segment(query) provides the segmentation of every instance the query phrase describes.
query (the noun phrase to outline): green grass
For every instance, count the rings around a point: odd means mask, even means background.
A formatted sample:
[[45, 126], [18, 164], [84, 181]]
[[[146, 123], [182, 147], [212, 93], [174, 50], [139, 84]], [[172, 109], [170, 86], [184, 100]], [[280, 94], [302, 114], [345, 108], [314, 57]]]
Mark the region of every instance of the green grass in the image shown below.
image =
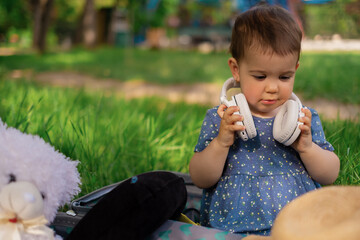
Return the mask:
[[210, 55], [206, 55], [195, 52], [173, 51], [158, 51], [134, 49], [110, 48], [102, 48], [92, 51], [87, 51], [79, 49], [70, 52], [58, 53], [50, 53], [42, 56], [34, 55], [17, 55], [5, 57], [0, 57], [0, 62], [6, 70], [19, 69], [32, 69], [39, 72], [42, 71], [64, 70], [90, 74], [100, 78], [112, 78], [120, 80], [118, 81], [141, 80], [162, 84], [186, 83], [205, 82], [219, 82], [224, 80], [224, 77], [228, 77], [229, 71], [227, 65], [227, 55], [222, 53], [215, 53]]
[[[112, 78], [120, 81], [141, 80], [161, 84], [169, 84], [180, 83], [191, 84], [197, 82], [213, 82], [222, 83], [231, 75], [227, 65], [227, 60], [230, 55], [224, 52], [208, 54], [203, 54], [195, 52], [173, 51], [169, 50], [155, 51], [136, 49], [104, 48], [100, 48], [93, 51], [89, 51], [78, 49], [69, 52], [57, 53], [49, 53], [42, 56], [36, 55], [28, 55], [0, 56], [0, 72], [6, 72], [16, 69], [32, 69], [36, 72], [47, 71], [72, 71], [89, 74], [101, 78]], [[295, 92], [300, 92], [307, 98], [318, 97], [335, 100], [342, 102], [360, 104], [360, 69], [359, 65], [360, 59], [360, 52], [304, 52], [301, 57], [300, 64], [295, 83]]]
[[[26, 132], [39, 135], [68, 157], [82, 161], [79, 167], [83, 183], [81, 196], [98, 188], [143, 172], [159, 169], [186, 172], [207, 107], [180, 103], [174, 104], [158, 98], [148, 98], [128, 101], [116, 96], [78, 90], [44, 87], [25, 81], [14, 81], [7, 78], [6, 74], [15, 69], [31, 69], [36, 72], [47, 71], [74, 71], [88, 74], [102, 78], [114, 78], [120, 81], [141, 80], [162, 84], [206, 82], [215, 82], [222, 83], [230, 74], [226, 61], [229, 56], [223, 52], [207, 55], [191, 52], [167, 51], [151, 51], [132, 49], [103, 48], [92, 51], [76, 50], [64, 53], [50, 53], [43, 56], [33, 55], [17, 55], [0, 58], [0, 117], [9, 125]], [[302, 55], [294, 91], [301, 91], [307, 98], [321, 97], [360, 104], [359, 86], [360, 82], [360, 53], [311, 53], [307, 52]], [[335, 184], [360, 184], [360, 148], [359, 121], [323, 121], [324, 130], [328, 139], [334, 146], [341, 161], [341, 173]]]
[[[174, 104], [158, 98], [149, 98], [129, 101], [113, 96], [105, 96], [100, 93], [90, 93], [79, 90], [40, 87], [32, 83], [21, 81], [14, 82], [0, 77], [0, 116], [8, 125], [32, 134], [37, 134], [67, 156], [75, 160], [80, 160], [79, 170], [82, 178], [82, 195], [108, 184], [113, 183], [143, 172], [154, 170], [166, 170], [187, 172], [188, 164], [193, 152], [207, 107], [180, 103]], [[336, 184], [360, 184], [360, 147], [359, 122], [339, 121], [323, 121], [324, 131], [329, 140], [334, 146], [341, 161], [341, 173]]]
[[340, 185], [360, 185], [360, 136], [359, 132], [360, 126], [360, 122], [353, 122], [349, 120], [338, 120], [336, 121], [322, 121], [324, 131], [328, 141], [331, 142], [335, 149], [336, 154], [339, 156], [341, 165], [340, 169], [340, 173], [338, 178], [335, 184]]
[[360, 52], [355, 53], [328, 52], [330, 53], [312, 52], [307, 52], [302, 54], [300, 61], [300, 66], [297, 72], [294, 90], [303, 93], [304, 97], [309, 99], [317, 97], [334, 100], [347, 103], [360, 104]]
[[68, 157], [80, 160], [79, 170], [82, 178], [82, 195], [103, 186], [143, 172], [159, 169], [186, 172], [198, 135], [200, 125], [205, 113], [203, 107], [181, 104], [172, 104], [161, 99], [154, 98], [128, 101], [111, 96], [106, 97], [99, 94], [86, 93], [82, 91], [41, 88], [25, 82], [11, 82], [2, 79], [0, 83], [0, 116], [8, 125], [29, 133], [38, 135]]

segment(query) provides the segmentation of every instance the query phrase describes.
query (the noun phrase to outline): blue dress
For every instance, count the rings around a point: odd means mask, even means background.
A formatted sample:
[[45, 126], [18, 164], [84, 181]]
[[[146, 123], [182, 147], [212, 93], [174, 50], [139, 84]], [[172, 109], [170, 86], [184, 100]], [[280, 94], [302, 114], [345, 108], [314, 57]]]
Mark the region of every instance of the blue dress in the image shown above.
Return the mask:
[[[283, 207], [292, 200], [302, 194], [320, 187], [308, 174], [297, 152], [291, 148], [283, 145], [274, 140], [272, 133], [274, 118], [265, 119], [253, 116], [254, 121], [258, 136], [245, 142], [236, 136], [234, 144], [230, 147], [222, 176], [215, 186], [204, 190], [201, 208], [201, 224], [205, 226], [243, 234], [256, 234], [269, 235], [276, 216]], [[195, 152], [201, 152], [218, 134], [221, 119], [217, 113], [217, 107], [208, 110], [202, 126]], [[312, 115], [312, 137], [314, 142], [324, 149], [333, 151], [332, 145], [326, 141], [319, 116], [315, 110], [311, 109]]]

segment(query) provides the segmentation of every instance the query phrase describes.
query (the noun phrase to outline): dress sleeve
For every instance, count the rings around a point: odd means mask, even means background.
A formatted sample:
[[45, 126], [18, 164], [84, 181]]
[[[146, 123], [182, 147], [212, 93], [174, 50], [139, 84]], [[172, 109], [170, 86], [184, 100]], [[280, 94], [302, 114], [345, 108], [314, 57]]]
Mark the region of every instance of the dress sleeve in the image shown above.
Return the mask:
[[318, 145], [325, 150], [334, 151], [334, 149], [332, 145], [326, 140], [325, 136], [320, 119], [320, 118], [316, 110], [309, 108], [312, 114], [311, 133], [312, 131], [312, 141]]
[[217, 113], [217, 107], [208, 110], [202, 124], [201, 130], [199, 136], [197, 145], [195, 147], [194, 152], [200, 152], [204, 150], [214, 138], [218, 135], [220, 124], [221, 119], [219, 115]]

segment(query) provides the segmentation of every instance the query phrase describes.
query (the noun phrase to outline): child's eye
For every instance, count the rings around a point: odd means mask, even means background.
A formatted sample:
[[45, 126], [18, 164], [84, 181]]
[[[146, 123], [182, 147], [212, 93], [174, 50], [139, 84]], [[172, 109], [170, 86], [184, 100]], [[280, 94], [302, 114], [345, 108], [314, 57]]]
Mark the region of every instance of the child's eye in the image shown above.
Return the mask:
[[290, 79], [290, 76], [280, 76], [279, 79], [282, 80], [286, 80]]
[[266, 78], [266, 76], [264, 75], [254, 75], [253, 77], [258, 80], [262, 80]]

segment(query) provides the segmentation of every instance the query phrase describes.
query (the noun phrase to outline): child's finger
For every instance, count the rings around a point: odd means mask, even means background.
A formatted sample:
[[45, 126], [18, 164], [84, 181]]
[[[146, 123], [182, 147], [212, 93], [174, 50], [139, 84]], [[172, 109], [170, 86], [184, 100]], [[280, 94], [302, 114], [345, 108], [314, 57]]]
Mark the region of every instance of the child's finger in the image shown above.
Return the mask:
[[223, 118], [223, 117], [225, 113], [229, 115], [233, 114], [234, 112], [239, 111], [239, 108], [235, 106], [232, 106], [228, 107], [224, 104], [221, 104], [218, 108], [217, 112], [220, 117]]
[[300, 120], [300, 122], [304, 123], [304, 125], [311, 127], [311, 119], [309, 117], [305, 116], [306, 117], [302, 117]]
[[224, 113], [225, 114], [227, 118], [233, 116], [235, 112], [238, 112], [239, 110], [240, 109], [236, 106], [231, 106], [227, 108], [226, 109]]
[[222, 104], [218, 107], [217, 112], [221, 119], [222, 118], [223, 118], [225, 110], [227, 109], [227, 106], [224, 104]]
[[229, 116], [228, 121], [228, 123], [233, 125], [234, 124], [237, 122], [242, 121], [244, 120], [242, 119], [244, 119], [242, 115], [236, 114], [231, 114], [233, 115]]
[[303, 134], [311, 134], [311, 127], [305, 124], [303, 124], [299, 126], [299, 128]]
[[239, 114], [239, 108], [234, 106], [230, 107], [225, 111], [225, 117], [224, 117], [227, 121], [228, 124], [233, 124], [238, 121], [242, 121], [244, 117]]
[[301, 123], [302, 121], [305, 125], [310, 126], [311, 126], [311, 121], [312, 115], [310, 110], [306, 108], [302, 108], [302, 110], [301, 110], [304, 114], [305, 116], [299, 119]]
[[307, 108], [302, 108], [301, 111], [306, 115], [304, 116], [310, 118], [311, 121], [312, 116], [311, 111]]
[[232, 126], [232, 130], [235, 131], [243, 131], [247, 128], [243, 125], [240, 125], [234, 124]]

